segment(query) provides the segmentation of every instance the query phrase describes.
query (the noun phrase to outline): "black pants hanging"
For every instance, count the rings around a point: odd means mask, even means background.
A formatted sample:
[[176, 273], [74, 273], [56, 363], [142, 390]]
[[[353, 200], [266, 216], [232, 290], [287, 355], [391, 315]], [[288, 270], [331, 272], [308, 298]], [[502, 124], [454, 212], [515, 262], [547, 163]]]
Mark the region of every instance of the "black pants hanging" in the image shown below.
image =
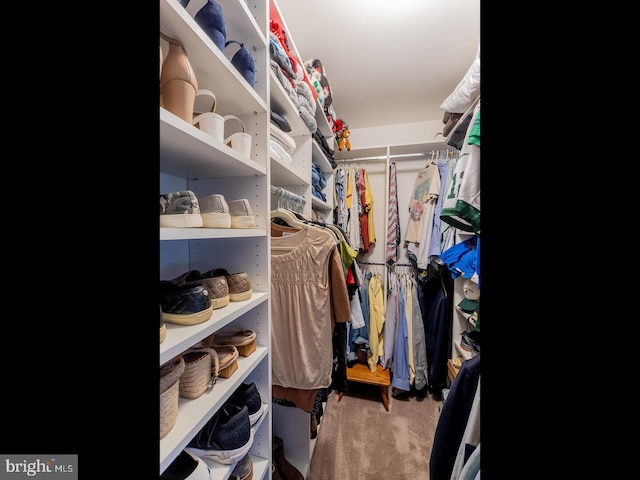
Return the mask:
[[419, 278], [418, 296], [424, 325], [426, 346], [428, 388], [431, 393], [440, 396], [447, 383], [447, 361], [451, 357], [453, 300], [453, 280], [449, 271], [445, 266], [439, 268], [429, 265], [426, 270], [427, 275], [423, 278]]

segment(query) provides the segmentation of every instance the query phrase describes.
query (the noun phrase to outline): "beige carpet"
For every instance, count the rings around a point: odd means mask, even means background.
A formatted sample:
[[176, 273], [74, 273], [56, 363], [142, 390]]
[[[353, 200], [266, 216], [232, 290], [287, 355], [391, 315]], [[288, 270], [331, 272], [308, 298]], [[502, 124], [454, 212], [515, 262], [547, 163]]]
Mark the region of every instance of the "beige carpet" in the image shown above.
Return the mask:
[[338, 403], [338, 393], [333, 392], [329, 397], [320, 426], [307, 480], [404, 480], [429, 479], [429, 462], [433, 440], [442, 402], [428, 395], [424, 397], [407, 394], [393, 398], [389, 389], [389, 413], [384, 408], [379, 387], [360, 383], [350, 383], [350, 389]]

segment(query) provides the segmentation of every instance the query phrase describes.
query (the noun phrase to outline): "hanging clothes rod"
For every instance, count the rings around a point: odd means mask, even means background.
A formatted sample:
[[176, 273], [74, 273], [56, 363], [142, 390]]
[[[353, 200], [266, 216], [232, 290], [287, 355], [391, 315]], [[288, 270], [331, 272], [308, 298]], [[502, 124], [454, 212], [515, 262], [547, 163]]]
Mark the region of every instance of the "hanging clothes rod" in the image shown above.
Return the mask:
[[296, 194], [285, 189], [284, 188], [271, 185], [271, 193], [279, 197], [278, 204], [278, 208], [284, 208], [300, 213], [302, 213], [303, 206], [306, 204], [306, 199], [304, 196]]
[[446, 156], [446, 160], [456, 155], [456, 151], [453, 149], [447, 149], [443, 150], [432, 150], [428, 152], [421, 153], [399, 154], [386, 156], [388, 155], [364, 157], [359, 157], [344, 159], [336, 159], [336, 162], [343, 162], [341, 163], [353, 162], [377, 160], [385, 160], [388, 158], [392, 160], [397, 159], [415, 159], [418, 157], [432, 157], [435, 155], [441, 155]]
[[297, 203], [305, 204], [307, 199], [303, 196], [294, 193], [281, 187], [271, 185], [271, 193], [276, 195], [280, 197], [285, 200], [291, 200]]
[[410, 154], [404, 154], [388, 155], [390, 156], [385, 155], [364, 157], [357, 157], [345, 159], [336, 159], [336, 162], [346, 162], [358, 161], [381, 160], [385, 160], [388, 158], [392, 159], [396, 158], [417, 157], [421, 157], [427, 155], [424, 153], [412, 153]]
[[[357, 264], [360, 265], [371, 265], [390, 266], [385, 262], [370, 262], [360, 261], [356, 260]], [[410, 267], [414, 265], [407, 263], [395, 263], [390, 267], [401, 266], [406, 266]]]

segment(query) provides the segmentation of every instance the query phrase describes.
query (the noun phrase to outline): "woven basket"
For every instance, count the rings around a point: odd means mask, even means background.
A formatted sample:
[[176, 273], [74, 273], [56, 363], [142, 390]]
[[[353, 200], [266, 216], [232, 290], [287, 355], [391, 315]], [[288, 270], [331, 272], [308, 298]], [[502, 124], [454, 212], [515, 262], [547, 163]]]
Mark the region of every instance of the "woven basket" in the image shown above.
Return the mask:
[[160, 440], [168, 434], [175, 424], [178, 416], [178, 406], [180, 377], [183, 373], [185, 369], [185, 363], [183, 357], [179, 356], [174, 358], [160, 367]]
[[181, 375], [179, 383], [179, 396], [192, 399], [198, 398], [209, 389], [213, 387], [212, 374], [212, 364], [217, 357], [215, 350], [207, 348], [201, 349], [190, 349], [183, 354], [185, 365], [184, 373]]

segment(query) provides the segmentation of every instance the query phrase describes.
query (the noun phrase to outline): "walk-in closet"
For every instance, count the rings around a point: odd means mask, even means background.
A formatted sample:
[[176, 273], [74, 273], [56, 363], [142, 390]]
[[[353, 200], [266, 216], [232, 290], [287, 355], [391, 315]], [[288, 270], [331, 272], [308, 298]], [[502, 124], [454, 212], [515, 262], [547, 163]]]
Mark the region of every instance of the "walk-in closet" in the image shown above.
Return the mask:
[[[341, 437], [339, 411], [351, 408], [388, 422], [408, 420], [413, 403], [426, 398], [409, 438], [417, 444], [417, 456], [404, 467], [427, 471], [430, 463], [456, 480], [469, 465], [459, 452], [464, 442], [479, 457], [479, 415], [472, 413], [467, 428], [446, 439], [438, 416], [446, 413], [447, 395], [459, 395], [455, 377], [472, 362], [479, 364], [479, 182], [479, 149], [479, 38], [475, 39], [465, 68], [449, 79], [440, 101], [448, 107], [422, 121], [362, 128], [346, 121], [330, 78], [345, 65], [331, 64], [309, 47], [309, 29], [290, 20], [291, 2], [274, 0], [160, 0], [160, 109], [160, 261], [160, 478], [320, 480], [355, 477], [329, 444]], [[431, 458], [432, 447], [443, 453], [438, 462]], [[351, 56], [366, 46], [350, 45]], [[408, 470], [399, 470], [400, 478], [411, 478]], [[393, 456], [394, 448], [380, 447]], [[358, 391], [373, 398], [358, 398]], [[430, 422], [421, 432], [420, 422]]]

